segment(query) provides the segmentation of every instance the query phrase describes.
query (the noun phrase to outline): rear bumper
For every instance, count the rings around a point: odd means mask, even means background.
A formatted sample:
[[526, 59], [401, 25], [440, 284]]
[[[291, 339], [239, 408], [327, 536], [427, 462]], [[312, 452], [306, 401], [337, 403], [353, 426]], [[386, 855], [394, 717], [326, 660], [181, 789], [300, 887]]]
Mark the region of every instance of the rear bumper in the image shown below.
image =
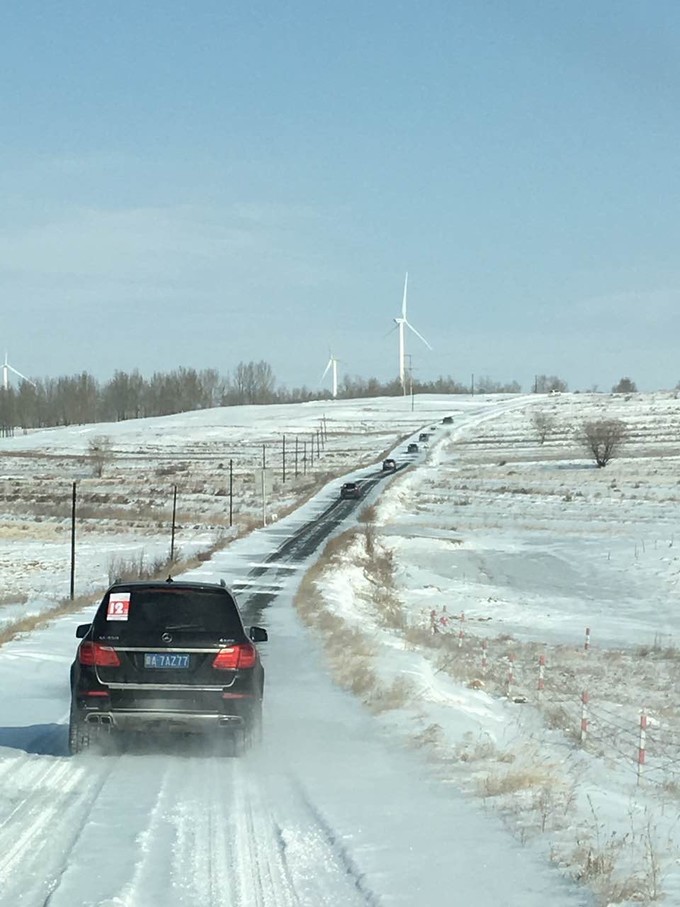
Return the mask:
[[185, 733], [203, 733], [223, 728], [240, 728], [246, 723], [246, 714], [221, 714], [210, 712], [176, 712], [165, 710], [142, 710], [136, 709], [109, 711], [101, 709], [82, 712], [81, 716], [85, 723], [108, 727], [115, 730], [136, 731], [145, 731], [156, 730], [166, 732], [175, 731]]
[[120, 690], [102, 688], [102, 690], [75, 692], [74, 703], [79, 719], [87, 723], [123, 730], [145, 730], [156, 729], [160, 731], [201, 732], [224, 727], [238, 727], [247, 724], [259, 715], [261, 708], [261, 696], [259, 692], [249, 689], [238, 692], [225, 688], [216, 690], [180, 689], [132, 689]]

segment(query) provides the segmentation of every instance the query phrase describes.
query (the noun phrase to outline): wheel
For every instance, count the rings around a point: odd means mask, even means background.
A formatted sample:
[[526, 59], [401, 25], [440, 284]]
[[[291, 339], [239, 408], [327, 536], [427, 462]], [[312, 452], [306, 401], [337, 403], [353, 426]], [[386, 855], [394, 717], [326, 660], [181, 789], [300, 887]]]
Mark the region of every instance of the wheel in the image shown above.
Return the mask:
[[71, 707], [69, 721], [69, 751], [71, 755], [75, 755], [89, 748], [90, 739], [89, 736], [89, 730], [86, 724], [81, 718], [76, 708], [72, 705]]
[[255, 709], [254, 709], [246, 727], [246, 734], [248, 738], [248, 744], [249, 748], [256, 747], [260, 745], [262, 741], [262, 728], [263, 724], [262, 719], [262, 702], [260, 701]]
[[224, 747], [223, 752], [231, 757], [237, 757], [242, 756], [260, 744], [262, 737], [262, 707], [260, 702], [251, 712], [240, 727], [232, 730], [224, 731]]
[[69, 720], [69, 751], [72, 756], [94, 748], [101, 753], [109, 752], [111, 745], [111, 733], [109, 728], [85, 722], [80, 715], [78, 709], [72, 705]]
[[243, 727], [238, 733], [241, 739], [241, 753], [244, 753], [260, 745], [262, 740], [262, 704], [260, 700], [252, 710]]

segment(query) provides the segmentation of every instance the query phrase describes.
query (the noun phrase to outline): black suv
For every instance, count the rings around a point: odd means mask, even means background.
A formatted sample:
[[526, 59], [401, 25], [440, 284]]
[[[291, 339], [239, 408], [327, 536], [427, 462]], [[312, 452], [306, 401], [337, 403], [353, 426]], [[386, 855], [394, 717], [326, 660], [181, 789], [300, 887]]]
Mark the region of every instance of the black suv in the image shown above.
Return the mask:
[[395, 459], [391, 458], [388, 458], [383, 461], [382, 466], [382, 472], [394, 472], [397, 468], [397, 464]]
[[417, 443], [413, 442], [407, 445], [407, 453], [418, 453], [419, 449]]
[[251, 626], [247, 635], [236, 602], [225, 585], [174, 581], [115, 583], [105, 594], [92, 623], [79, 625], [75, 635], [82, 640], [71, 668], [71, 706], [69, 730], [70, 753], [78, 753], [94, 745], [105, 750], [117, 731], [203, 732], [212, 730], [226, 736], [233, 751], [244, 749], [260, 734], [264, 673], [255, 643], [267, 640], [267, 630]]
[[357, 482], [347, 482], [342, 485], [340, 492], [341, 499], [357, 499], [361, 497], [362, 493], [361, 485]]

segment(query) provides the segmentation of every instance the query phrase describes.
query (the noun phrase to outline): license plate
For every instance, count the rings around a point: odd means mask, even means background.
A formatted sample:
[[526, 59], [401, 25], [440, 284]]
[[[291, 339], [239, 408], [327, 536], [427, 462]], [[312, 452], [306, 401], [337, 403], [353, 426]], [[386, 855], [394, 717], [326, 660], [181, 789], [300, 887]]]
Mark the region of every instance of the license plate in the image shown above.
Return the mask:
[[155, 669], [188, 669], [190, 662], [190, 656], [187, 654], [165, 653], [144, 653], [144, 667]]

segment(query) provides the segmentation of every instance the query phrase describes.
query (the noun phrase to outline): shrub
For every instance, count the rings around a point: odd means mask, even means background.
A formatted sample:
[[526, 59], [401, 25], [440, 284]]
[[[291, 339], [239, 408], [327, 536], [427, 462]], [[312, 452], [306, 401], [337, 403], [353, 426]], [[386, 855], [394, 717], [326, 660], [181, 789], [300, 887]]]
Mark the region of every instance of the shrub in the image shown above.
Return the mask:
[[627, 432], [625, 423], [617, 419], [604, 419], [584, 423], [580, 435], [581, 442], [594, 458], [598, 468], [604, 467], [619, 451], [626, 438]]
[[105, 465], [110, 462], [113, 457], [112, 442], [109, 436], [102, 435], [91, 437], [88, 443], [88, 452], [93, 468], [93, 473], [95, 477], [102, 477]]

